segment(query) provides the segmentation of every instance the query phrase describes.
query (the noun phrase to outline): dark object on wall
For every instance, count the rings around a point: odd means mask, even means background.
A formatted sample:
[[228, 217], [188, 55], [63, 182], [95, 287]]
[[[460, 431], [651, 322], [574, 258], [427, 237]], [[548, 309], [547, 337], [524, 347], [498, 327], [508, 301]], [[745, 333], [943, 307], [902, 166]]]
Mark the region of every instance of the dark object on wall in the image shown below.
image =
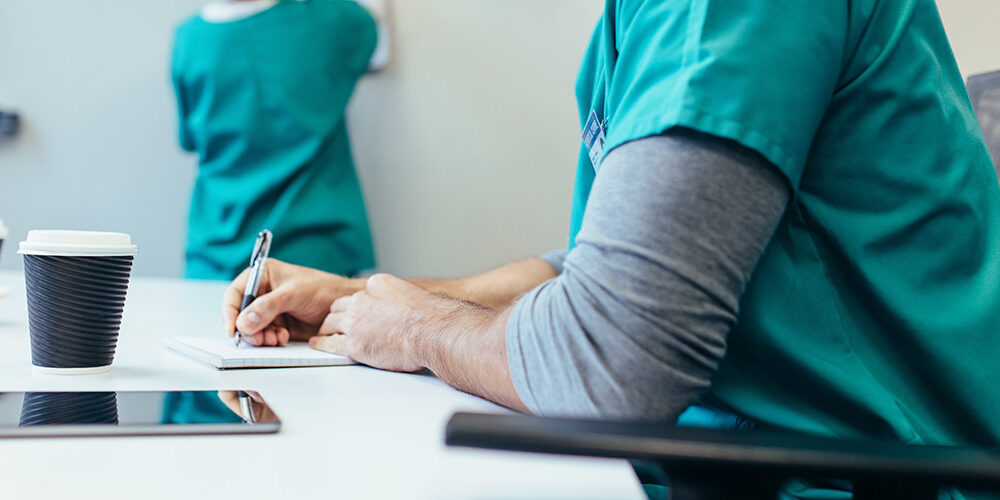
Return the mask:
[[677, 427], [658, 424], [466, 413], [455, 413], [447, 424], [445, 438], [447, 445], [517, 451], [632, 459], [658, 464], [669, 477], [672, 500], [712, 500], [737, 498], [743, 500], [774, 499], [783, 482], [790, 478], [833, 478], [852, 481], [855, 500], [888, 499], [937, 500], [939, 488], [949, 486], [1000, 491], [1000, 449], [913, 445], [873, 440], [860, 441], [762, 430], [746, 432]]
[[968, 80], [967, 87], [979, 123], [995, 167], [1000, 176], [1000, 71], [971, 76]]
[[20, 118], [17, 113], [11, 112], [0, 111], [0, 140], [9, 139], [15, 137], [18, 132], [20, 124]]

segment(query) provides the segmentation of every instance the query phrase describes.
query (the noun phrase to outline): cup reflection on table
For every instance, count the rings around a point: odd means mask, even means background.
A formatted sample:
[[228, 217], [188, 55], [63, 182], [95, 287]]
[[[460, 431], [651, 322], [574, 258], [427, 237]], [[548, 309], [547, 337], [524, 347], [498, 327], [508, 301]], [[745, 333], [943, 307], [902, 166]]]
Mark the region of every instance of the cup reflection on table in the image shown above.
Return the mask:
[[117, 425], [119, 421], [117, 398], [116, 392], [26, 392], [24, 396], [20, 415], [19, 426], [81, 424], [108, 424]]
[[277, 416], [265, 402], [258, 392], [254, 391], [230, 391], [218, 391], [217, 395], [220, 401], [234, 413], [239, 416], [247, 423], [273, 423], [278, 422]]

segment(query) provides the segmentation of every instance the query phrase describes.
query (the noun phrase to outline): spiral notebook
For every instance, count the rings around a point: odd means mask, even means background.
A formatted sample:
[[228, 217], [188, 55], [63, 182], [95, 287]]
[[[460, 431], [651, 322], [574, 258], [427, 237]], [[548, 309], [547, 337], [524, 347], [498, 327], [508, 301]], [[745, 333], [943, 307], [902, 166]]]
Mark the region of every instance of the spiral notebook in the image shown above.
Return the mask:
[[231, 338], [175, 337], [166, 340], [166, 346], [176, 352], [219, 369], [279, 367], [331, 366], [355, 364], [356, 362], [347, 357], [315, 350], [305, 342], [292, 342], [280, 347], [258, 347], [242, 343], [236, 348]]

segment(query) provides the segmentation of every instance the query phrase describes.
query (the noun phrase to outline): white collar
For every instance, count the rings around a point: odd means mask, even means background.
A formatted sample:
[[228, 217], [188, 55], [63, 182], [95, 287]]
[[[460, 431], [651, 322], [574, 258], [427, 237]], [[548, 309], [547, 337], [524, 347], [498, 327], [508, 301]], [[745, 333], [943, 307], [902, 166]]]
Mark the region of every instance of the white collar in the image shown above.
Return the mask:
[[279, 0], [261, 0], [233, 1], [217, 0], [209, 3], [202, 8], [199, 15], [206, 21], [212, 23], [223, 23], [241, 20], [267, 10], [277, 4]]

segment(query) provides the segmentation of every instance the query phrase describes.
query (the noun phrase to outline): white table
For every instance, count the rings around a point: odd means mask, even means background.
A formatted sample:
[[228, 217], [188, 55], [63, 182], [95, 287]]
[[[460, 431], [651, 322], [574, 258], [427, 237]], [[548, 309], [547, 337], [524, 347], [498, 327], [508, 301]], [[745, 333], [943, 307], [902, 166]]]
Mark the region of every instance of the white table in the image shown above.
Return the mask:
[[316, 368], [217, 371], [162, 348], [163, 339], [176, 335], [222, 335], [219, 305], [223, 283], [151, 279], [132, 279], [115, 361], [109, 374], [78, 376], [41, 375], [31, 371], [23, 277], [18, 273], [0, 272], [0, 286], [10, 287], [10, 294], [0, 299], [0, 391], [53, 390], [199, 390], [245, 388], [259, 390], [283, 420], [282, 430], [276, 435], [46, 439], [0, 440], [0, 496], [7, 498], [205, 498], [209, 497], [250, 498], [507, 498], [645, 498], [630, 467], [625, 461], [560, 457], [448, 448], [442, 444], [446, 419], [457, 410], [504, 412], [500, 407], [455, 390], [432, 376], [391, 373], [360, 366]]

